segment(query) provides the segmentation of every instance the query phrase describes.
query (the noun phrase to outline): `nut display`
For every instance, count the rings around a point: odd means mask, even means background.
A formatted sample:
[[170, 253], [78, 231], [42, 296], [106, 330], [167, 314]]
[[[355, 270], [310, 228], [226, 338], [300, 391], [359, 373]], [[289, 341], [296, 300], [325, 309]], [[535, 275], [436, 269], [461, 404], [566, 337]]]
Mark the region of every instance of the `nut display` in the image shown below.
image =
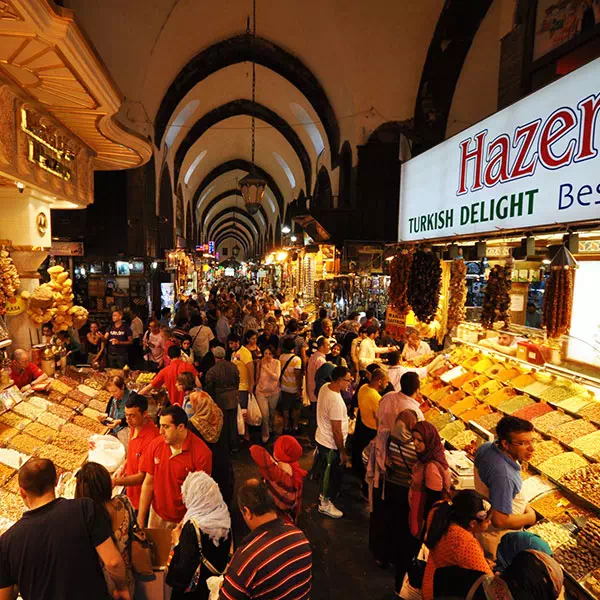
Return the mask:
[[91, 398], [92, 398], [97, 395], [97, 394], [99, 390], [95, 390], [97, 389], [91, 387], [84, 384], [80, 384], [77, 388], [78, 391], [87, 396]]
[[58, 377], [59, 382], [60, 381], [66, 385], [71, 389], [77, 387], [79, 382], [75, 379], [74, 378], [67, 375], [62, 375]]
[[78, 411], [84, 410], [83, 409], [85, 405], [82, 403], [69, 397], [65, 397], [60, 405]]
[[600, 557], [600, 520], [597, 518], [590, 518], [577, 535], [577, 540], [580, 545]]
[[2, 464], [0, 464], [0, 486], [4, 486], [9, 479], [16, 473], [16, 470], [12, 468]]
[[28, 403], [39, 408], [43, 410], [47, 410], [49, 403], [49, 401], [43, 398], [33, 396], [28, 399]]
[[21, 402], [12, 407], [12, 411], [18, 414], [31, 420], [37, 419], [44, 411], [44, 409], [42, 409], [26, 402]]
[[492, 413], [475, 420], [479, 425], [491, 433], [495, 433], [497, 424], [504, 416], [500, 413]]
[[61, 449], [71, 453], [80, 455], [83, 454], [87, 454], [89, 450], [89, 444], [86, 438], [80, 437], [76, 437], [64, 432], [60, 432], [62, 433], [53, 440], [53, 445]]
[[87, 407], [83, 409], [83, 416], [85, 416], [89, 418], [97, 421], [101, 416], [102, 418], [105, 413], [93, 409], [91, 408]]
[[84, 440], [86, 444], [91, 434], [89, 431], [79, 426], [72, 423], [68, 423], [61, 429], [61, 433], [72, 436], [76, 438]]
[[552, 434], [560, 441], [566, 444], [570, 444], [571, 442], [598, 430], [594, 425], [582, 419], [576, 419], [568, 423], [562, 425], [553, 430]]
[[37, 449], [43, 445], [43, 442], [38, 439], [31, 436], [23, 433], [16, 436], [11, 439], [8, 445], [13, 449], [23, 453], [33, 455]]
[[596, 431], [591, 433], [572, 442], [572, 447], [579, 450], [587, 456], [595, 457], [600, 455], [600, 431]]
[[6, 445], [10, 439], [19, 433], [19, 430], [4, 424], [5, 423], [0, 423], [0, 446]]
[[534, 510], [544, 517], [550, 519], [557, 516], [570, 508], [571, 504], [569, 500], [558, 490], [554, 490], [533, 501], [531, 505]]
[[87, 379], [84, 382], [85, 385], [97, 391], [102, 390], [106, 384], [106, 379], [99, 377], [95, 376]]
[[92, 409], [101, 413], [106, 413], [106, 409], [107, 403], [105, 402], [100, 401], [96, 399], [92, 399], [88, 404], [88, 408]]
[[596, 598], [600, 597], [600, 569], [597, 569], [591, 573], [587, 576], [583, 582], [583, 586]]
[[35, 423], [31, 423], [24, 428], [24, 433], [44, 442], [49, 442], [56, 435], [56, 431], [49, 427], [38, 422], [33, 422]]
[[469, 430], [461, 431], [457, 436], [453, 437], [450, 443], [457, 449], [464, 450], [468, 446], [477, 441], [477, 435], [473, 431]]
[[558, 407], [564, 410], [572, 413], [579, 414], [581, 410], [594, 401], [587, 395], [577, 395], [569, 398], [558, 403]]
[[441, 438], [450, 441], [456, 436], [460, 433], [465, 430], [465, 426], [463, 422], [459, 420], [455, 420], [444, 427], [439, 433]]
[[584, 498], [592, 504], [600, 508], [600, 464], [594, 463], [563, 476], [560, 482], [565, 488]]
[[531, 465], [538, 467], [547, 460], [564, 452], [564, 448], [559, 444], [553, 441], [541, 441], [534, 444], [534, 452], [530, 462]]
[[552, 457], [540, 464], [538, 468], [544, 473], [555, 480], [559, 480], [563, 476], [572, 471], [574, 471], [589, 464], [586, 459], [573, 452], [566, 452]]
[[0, 489], [0, 515], [13, 522], [18, 521], [22, 516], [26, 508], [21, 497], [15, 494], [13, 494], [2, 489]]
[[554, 557], [575, 579], [580, 580], [584, 578], [590, 572], [600, 567], [600, 558], [590, 552], [586, 552], [584, 548], [579, 545], [575, 540], [571, 540], [565, 544], [554, 553]]
[[532, 419], [532, 423], [537, 430], [543, 433], [549, 433], [556, 428], [565, 423], [572, 421], [573, 418], [557, 411], [553, 411], [539, 417]]
[[16, 413], [12, 411], [8, 411], [0, 415], [0, 422], [1, 422], [12, 427], [17, 427], [20, 425], [23, 427], [31, 421]]
[[105, 403], [104, 404], [104, 406], [106, 406], [111, 397], [111, 394], [109, 392], [102, 390], [95, 396], [94, 400]]
[[553, 552], [563, 545], [569, 542], [573, 539], [569, 530], [563, 526], [550, 521], [543, 521], [534, 525], [527, 530], [528, 531], [537, 535], [546, 541], [550, 546]]
[[70, 387], [66, 385], [61, 381], [55, 379], [51, 381], [50, 388], [50, 389], [59, 393], [63, 395], [68, 393], [71, 389]]
[[51, 390], [49, 394], [49, 400], [54, 403], [60, 403], [64, 397], [64, 393], [55, 390]]
[[95, 420], [81, 415], [77, 415], [73, 420], [74, 424], [77, 425], [94, 433], [103, 434], [105, 433], [107, 429], [105, 425]]
[[73, 410], [67, 406], [63, 405], [51, 405], [48, 409], [49, 413], [57, 416], [66, 421], [72, 418], [75, 414]]
[[[69, 398], [83, 404], [87, 405], [92, 397], [82, 392], [77, 389], [74, 389], [67, 394], [67, 398]], [[63, 399], [63, 404], [65, 403]]]
[[54, 414], [49, 412], [41, 414], [36, 422], [58, 431], [66, 422], [66, 420]]
[[[428, 419], [431, 424], [435, 426], [438, 431], [442, 429], [452, 420], [452, 416], [448, 413], [433, 413], [431, 419]], [[429, 412], [433, 412], [434, 411], [429, 411], [424, 415], [428, 416]]]
[[48, 444], [41, 447], [38, 451], [38, 456], [41, 458], [45, 458], [53, 461], [57, 465], [67, 470], [74, 470], [81, 466], [82, 460], [81, 456], [59, 448], [51, 444]]
[[585, 418], [595, 423], [600, 424], [600, 402], [593, 402], [580, 410], [578, 414]]
[[541, 399], [547, 402], [557, 404], [575, 395], [575, 391], [569, 387], [559, 386], [553, 386], [541, 394]]

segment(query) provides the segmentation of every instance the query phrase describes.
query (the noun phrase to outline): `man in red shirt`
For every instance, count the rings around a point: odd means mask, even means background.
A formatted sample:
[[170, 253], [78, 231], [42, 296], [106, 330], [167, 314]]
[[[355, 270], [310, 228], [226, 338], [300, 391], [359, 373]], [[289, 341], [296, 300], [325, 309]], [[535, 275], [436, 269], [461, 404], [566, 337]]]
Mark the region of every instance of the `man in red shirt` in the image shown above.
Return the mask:
[[154, 378], [152, 382], [139, 391], [139, 394], [144, 395], [148, 394], [153, 389], [159, 389], [164, 386], [167, 390], [170, 403], [179, 406], [183, 406], [184, 396], [184, 392], [177, 389], [177, 378], [180, 373], [188, 371], [193, 373], [196, 379], [196, 383], [199, 387], [198, 373], [192, 364], [184, 362], [181, 358], [181, 349], [177, 346], [171, 346], [168, 350], [167, 354], [171, 361], [169, 365], [161, 370]]
[[138, 394], [131, 394], [127, 400], [125, 407], [125, 418], [130, 429], [130, 438], [128, 447], [127, 458], [124, 471], [113, 477], [113, 486], [127, 486], [126, 494], [137, 511], [139, 507], [142, 485], [145, 475], [141, 470], [141, 466], [145, 452], [153, 440], [160, 435], [158, 429], [148, 414], [148, 402], [146, 398]]
[[144, 455], [141, 470], [145, 473], [139, 505], [138, 520], [141, 527], [145, 526], [146, 518], [149, 514], [148, 527], [174, 529], [184, 517], [186, 510], [181, 493], [181, 486], [190, 472], [203, 471], [210, 475], [212, 471], [212, 452], [202, 440], [187, 429], [187, 417], [185, 411], [179, 406], [171, 405], [160, 415], [160, 437], [153, 440]]
[[13, 356], [13, 361], [11, 367], [11, 378], [19, 389], [41, 383], [49, 378], [38, 366], [31, 362], [29, 353], [22, 349], [15, 349]]

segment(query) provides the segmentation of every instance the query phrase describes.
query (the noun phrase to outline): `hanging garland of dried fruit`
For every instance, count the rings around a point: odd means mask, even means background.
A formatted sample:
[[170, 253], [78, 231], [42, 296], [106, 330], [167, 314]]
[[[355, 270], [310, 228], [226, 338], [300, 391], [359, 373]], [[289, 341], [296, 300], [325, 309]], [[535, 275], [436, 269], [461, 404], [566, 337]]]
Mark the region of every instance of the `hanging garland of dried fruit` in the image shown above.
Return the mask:
[[7, 251], [3, 249], [0, 252], [0, 316], [6, 315], [6, 302], [15, 298], [16, 293], [20, 286], [20, 281], [17, 270], [12, 259]]
[[467, 287], [466, 280], [467, 268], [464, 260], [458, 259], [452, 262], [451, 270], [450, 289], [450, 295], [448, 313], [447, 331], [450, 331], [465, 319], [466, 312], [465, 307], [467, 295]]
[[414, 251], [412, 248], [403, 250], [395, 256], [390, 265], [390, 284], [388, 290], [390, 304], [404, 317], [409, 312], [410, 306], [407, 300], [407, 293]]
[[496, 321], [504, 321], [504, 328], [510, 324], [510, 293], [512, 282], [512, 268], [513, 262], [511, 258], [503, 265], [496, 265], [491, 269], [486, 286], [481, 322], [485, 329], [491, 329]]
[[414, 254], [411, 267], [407, 295], [407, 300], [416, 316], [421, 322], [426, 324], [431, 322], [435, 317], [438, 307], [440, 294], [441, 276], [441, 266], [440, 261], [429, 248], [425, 250], [417, 250]]
[[570, 269], [561, 268], [551, 270], [545, 289], [542, 317], [542, 323], [546, 330], [549, 338], [556, 338], [569, 333], [571, 321], [575, 273], [574, 269]]

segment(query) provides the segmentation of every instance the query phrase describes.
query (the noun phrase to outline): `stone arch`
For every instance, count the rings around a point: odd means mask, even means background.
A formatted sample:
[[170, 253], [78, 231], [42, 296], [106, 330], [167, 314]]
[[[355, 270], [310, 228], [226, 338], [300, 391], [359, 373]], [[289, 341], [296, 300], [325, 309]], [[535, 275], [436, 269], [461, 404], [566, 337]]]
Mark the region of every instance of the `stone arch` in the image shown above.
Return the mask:
[[227, 119], [237, 116], [252, 116], [268, 124], [281, 133], [293, 149], [299, 160], [302, 167], [307, 187], [311, 187], [312, 168], [309, 154], [297, 133], [285, 120], [272, 110], [265, 106], [246, 99], [238, 99], [220, 106], [203, 115], [190, 129], [178, 147], [174, 160], [174, 167], [175, 181], [177, 181], [186, 155], [203, 134], [216, 124]]
[[163, 255], [165, 250], [174, 249], [174, 225], [173, 221], [174, 215], [174, 211], [173, 194], [170, 175], [168, 167], [164, 165], [161, 173], [159, 189], [158, 233], [159, 247], [159, 255]]
[[231, 231], [225, 230], [219, 237], [215, 242], [217, 249], [228, 239], [234, 239], [242, 245], [247, 254], [250, 250], [249, 243], [247, 239], [238, 233]]
[[225, 216], [231, 216], [236, 215], [236, 219], [240, 222], [246, 222], [241, 219], [246, 219], [255, 229], [257, 236], [260, 231], [260, 228], [256, 222], [252, 215], [241, 209], [236, 207], [232, 207], [221, 211], [213, 217], [209, 223], [205, 227], [206, 233], [209, 237], [215, 225]]
[[333, 209], [333, 201], [332, 188], [328, 170], [322, 165], [318, 172], [313, 199], [312, 207], [320, 209]]
[[349, 142], [346, 140], [342, 145], [340, 152], [339, 165], [340, 169], [339, 174], [339, 200], [338, 207], [343, 208], [350, 208], [353, 204], [353, 175], [352, 150]]
[[154, 141], [159, 149], [169, 121], [179, 104], [192, 88], [211, 74], [229, 66], [254, 59], [256, 63], [275, 72], [292, 83], [308, 100], [321, 120], [329, 142], [332, 167], [337, 164], [340, 135], [339, 126], [332, 106], [322, 86], [315, 76], [297, 57], [264, 38], [241, 34], [215, 44], [201, 51], [182, 68], [169, 87], [162, 100], [155, 119], [155, 132]]
[[253, 234], [246, 225], [242, 225], [238, 222], [236, 223], [236, 227], [234, 228], [231, 222], [226, 222], [219, 225], [214, 233], [216, 240], [223, 234], [227, 232], [227, 235], [237, 234], [245, 238], [248, 244], [249, 249], [254, 243], [254, 239]]
[[[211, 209], [216, 205], [222, 200], [232, 196], [242, 197], [241, 191], [237, 188], [224, 191], [213, 198], [206, 206], [202, 211], [199, 221], [200, 223], [204, 223], [205, 220]], [[265, 210], [262, 205], [259, 207], [259, 211], [263, 217], [265, 221], [265, 223], [269, 223], [269, 219]]]

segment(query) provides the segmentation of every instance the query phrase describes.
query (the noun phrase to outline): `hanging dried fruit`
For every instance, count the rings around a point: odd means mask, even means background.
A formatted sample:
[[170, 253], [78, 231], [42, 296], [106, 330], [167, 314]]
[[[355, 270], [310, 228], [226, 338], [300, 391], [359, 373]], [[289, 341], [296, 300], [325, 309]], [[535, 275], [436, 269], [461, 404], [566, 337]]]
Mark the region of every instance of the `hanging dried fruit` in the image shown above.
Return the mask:
[[391, 277], [388, 292], [390, 304], [404, 317], [409, 312], [410, 306], [407, 300], [407, 293], [412, 261], [413, 261], [413, 248], [409, 249], [403, 249], [399, 254], [395, 256], [390, 265], [390, 273]]
[[440, 260], [435, 256], [431, 250], [417, 250], [414, 255], [411, 267], [407, 295], [407, 299], [415, 314], [421, 323], [430, 323], [434, 318], [438, 308], [440, 292], [441, 278], [441, 267]]
[[7, 251], [2, 249], [0, 252], [0, 316], [6, 315], [6, 301], [14, 299], [16, 293], [20, 286], [20, 280], [15, 266]]
[[450, 294], [447, 325], [447, 330], [450, 331], [465, 319], [465, 307], [467, 295], [467, 287], [466, 280], [467, 268], [464, 260], [458, 259], [452, 262], [451, 271], [450, 288], [449, 292]]
[[551, 270], [545, 289], [542, 319], [542, 323], [546, 330], [549, 338], [556, 338], [569, 333], [571, 321], [573, 298], [575, 271], [572, 269], [564, 269]]
[[512, 283], [511, 279], [512, 267], [512, 259], [506, 262], [505, 266], [499, 265], [494, 266], [490, 272], [486, 286], [481, 322], [484, 328], [491, 329], [496, 321], [504, 321], [504, 328], [510, 324], [510, 291]]

